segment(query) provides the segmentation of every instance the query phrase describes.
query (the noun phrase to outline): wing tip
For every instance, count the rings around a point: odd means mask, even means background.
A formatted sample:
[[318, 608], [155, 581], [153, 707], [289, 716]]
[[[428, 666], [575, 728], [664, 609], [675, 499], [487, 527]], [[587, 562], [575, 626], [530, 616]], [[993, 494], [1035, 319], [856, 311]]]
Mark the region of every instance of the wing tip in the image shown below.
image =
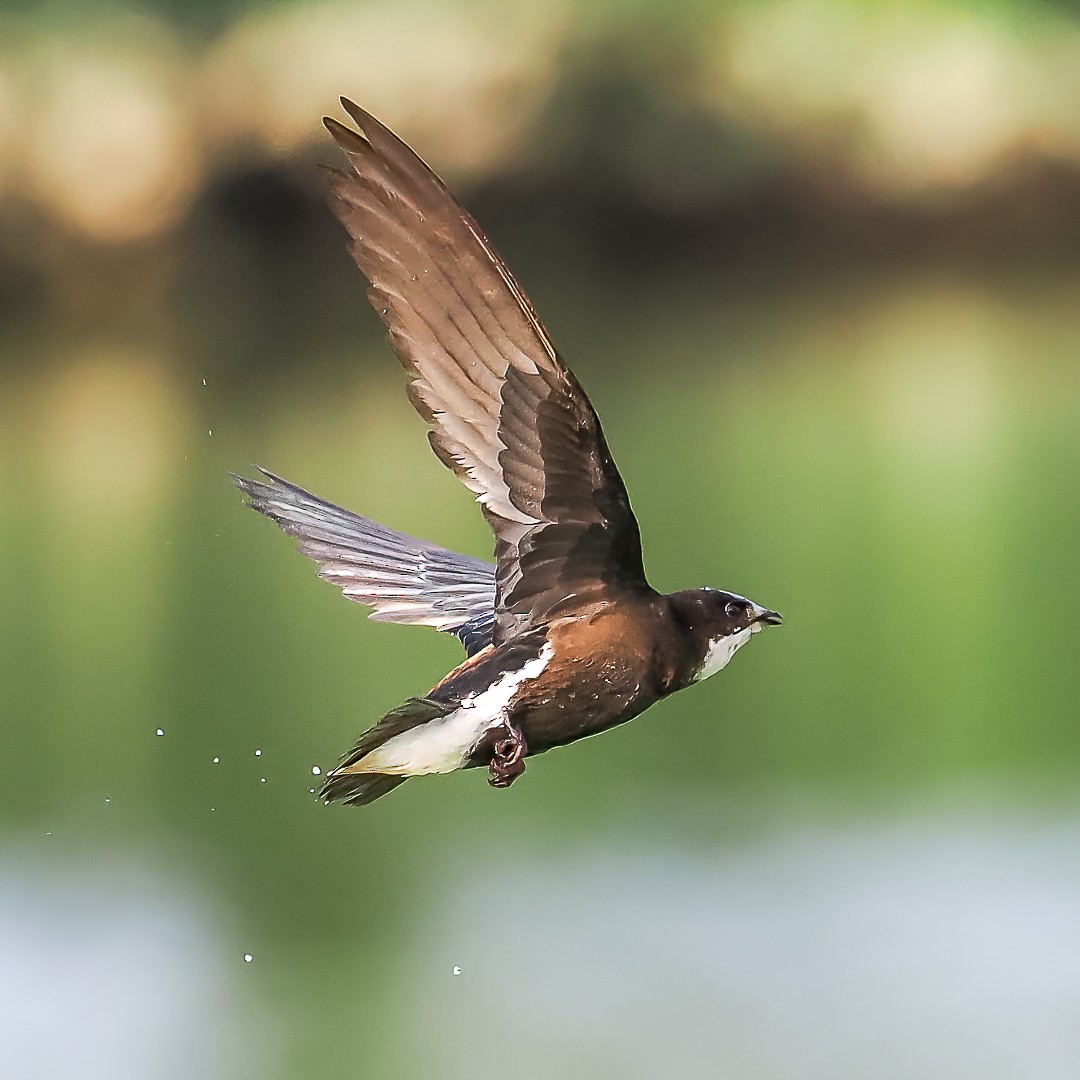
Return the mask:
[[340, 95], [338, 99], [340, 106], [362, 130], [364, 124], [374, 119], [371, 115], [360, 107], [348, 97], [344, 95]]
[[338, 100], [343, 110], [356, 125], [358, 130], [354, 130], [331, 116], [323, 116], [322, 123], [339, 144], [361, 142], [367, 148], [371, 147], [373, 135], [377, 138], [383, 134], [391, 134], [388, 129], [371, 114], [359, 106], [346, 96], [342, 95]]
[[232, 483], [247, 495], [253, 497], [262, 491], [272, 490], [304, 491], [295, 485], [269, 470], [255, 463], [249, 463], [249, 467], [260, 473], [269, 483], [259, 479], [248, 477], [227, 469], [226, 473]]
[[356, 131], [330, 116], [324, 116], [322, 120], [324, 126], [340, 148], [347, 154], [371, 153], [371, 145], [361, 132]]
[[[259, 489], [267, 486], [260, 481], [230, 470], [226, 470], [226, 474], [234, 485], [249, 499], [255, 499], [258, 495]], [[261, 471], [257, 465], [252, 464], [251, 467]]]

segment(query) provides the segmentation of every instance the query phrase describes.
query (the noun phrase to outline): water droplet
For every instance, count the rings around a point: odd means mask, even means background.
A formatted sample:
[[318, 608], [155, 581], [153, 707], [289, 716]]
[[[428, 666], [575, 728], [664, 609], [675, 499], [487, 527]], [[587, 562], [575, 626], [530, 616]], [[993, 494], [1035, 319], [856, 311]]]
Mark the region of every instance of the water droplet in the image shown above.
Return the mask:
[[156, 729], [156, 735], [160, 737], [164, 735], [164, 730], [160, 727]]
[[216, 764], [220, 763], [220, 757], [216, 756], [212, 759], [212, 764]]
[[314, 765], [311, 769], [312, 774], [316, 776], [321, 775], [321, 769], [318, 765]]
[[254, 752], [254, 756], [259, 757], [263, 754], [261, 749], [256, 749]]
[[455, 976], [460, 976], [462, 972], [462, 967], [455, 965], [452, 969], [452, 974]]
[[253, 960], [252, 954], [245, 953], [243, 956], [243, 962], [250, 964]]

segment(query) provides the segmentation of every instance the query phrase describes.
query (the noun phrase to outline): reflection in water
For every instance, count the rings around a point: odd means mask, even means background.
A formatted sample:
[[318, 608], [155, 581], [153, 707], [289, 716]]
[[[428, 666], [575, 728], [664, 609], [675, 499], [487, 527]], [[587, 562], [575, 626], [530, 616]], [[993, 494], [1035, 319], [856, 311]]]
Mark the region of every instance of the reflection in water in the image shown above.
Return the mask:
[[[847, 1080], [1075, 1079], [1080, 1066], [1080, 871], [1075, 856], [1080, 838], [1080, 816], [1052, 820], [945, 818], [792, 830], [746, 846], [701, 852], [667, 848], [629, 855], [605, 844], [586, 855], [543, 858], [533, 853], [465, 871], [454, 895], [426, 913], [436, 924], [414, 927], [422, 957], [443, 976], [429, 978], [415, 1075], [449, 1077], [504, 1076], [493, 1063], [513, 1062], [514, 1077], [750, 1077]], [[479, 1041], [485, 1063], [478, 1067], [473, 1051]]]
[[79, 1080], [238, 1080], [249, 1077], [272, 1080], [277, 1039], [271, 1021], [244, 990], [240, 977], [227, 966], [241, 967], [240, 950], [227, 940], [206, 900], [175, 879], [167, 880], [131, 863], [65, 862], [61, 870], [53, 862], [10, 851], [0, 855], [0, 1052], [4, 1077], [34, 1077], [49, 1080], [78, 1076]]

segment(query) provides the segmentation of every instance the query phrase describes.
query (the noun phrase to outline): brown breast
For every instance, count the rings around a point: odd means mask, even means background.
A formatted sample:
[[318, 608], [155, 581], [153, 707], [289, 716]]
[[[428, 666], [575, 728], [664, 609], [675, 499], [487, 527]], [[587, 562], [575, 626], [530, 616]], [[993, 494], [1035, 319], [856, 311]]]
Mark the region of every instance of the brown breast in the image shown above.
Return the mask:
[[547, 634], [554, 655], [539, 677], [525, 685], [512, 717], [522, 728], [532, 754], [606, 729], [633, 718], [665, 693], [663, 664], [658, 665], [657, 641], [664, 633], [663, 610], [650, 599], [639, 601], [621, 600], [618, 604], [600, 603], [552, 623]]

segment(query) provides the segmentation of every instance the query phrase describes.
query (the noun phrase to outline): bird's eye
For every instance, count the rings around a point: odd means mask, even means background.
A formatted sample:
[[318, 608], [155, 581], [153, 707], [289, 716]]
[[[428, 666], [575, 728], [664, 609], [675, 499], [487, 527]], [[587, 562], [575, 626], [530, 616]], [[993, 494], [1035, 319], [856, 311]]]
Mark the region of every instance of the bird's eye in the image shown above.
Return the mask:
[[746, 615], [747, 609], [745, 602], [735, 601], [730, 601], [726, 604], [725, 611], [727, 616], [733, 620], [736, 620]]

